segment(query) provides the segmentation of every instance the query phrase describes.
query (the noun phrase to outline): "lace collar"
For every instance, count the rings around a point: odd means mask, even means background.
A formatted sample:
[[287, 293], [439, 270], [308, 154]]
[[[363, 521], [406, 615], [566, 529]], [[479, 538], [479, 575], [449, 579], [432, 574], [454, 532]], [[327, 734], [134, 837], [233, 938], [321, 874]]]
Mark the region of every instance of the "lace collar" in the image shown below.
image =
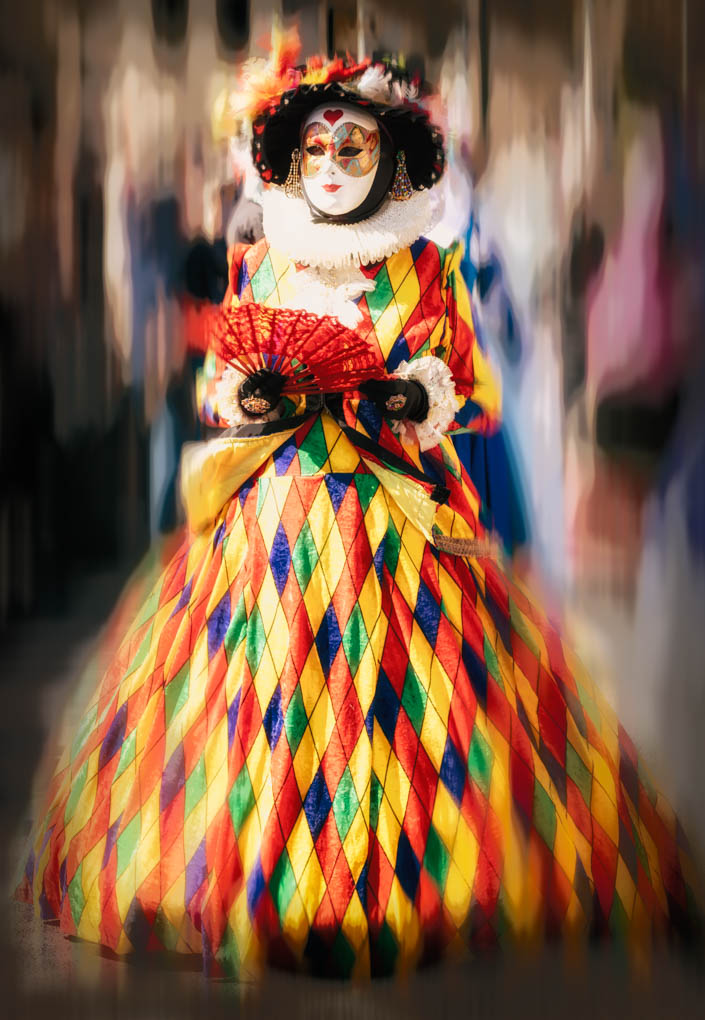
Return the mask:
[[379, 211], [367, 219], [354, 224], [329, 223], [312, 221], [309, 208], [304, 199], [289, 198], [278, 187], [265, 190], [262, 196], [264, 234], [271, 245], [294, 261], [307, 266], [335, 269], [376, 263], [407, 247], [430, 230], [442, 211], [438, 189], [418, 191], [406, 202], [386, 201]]

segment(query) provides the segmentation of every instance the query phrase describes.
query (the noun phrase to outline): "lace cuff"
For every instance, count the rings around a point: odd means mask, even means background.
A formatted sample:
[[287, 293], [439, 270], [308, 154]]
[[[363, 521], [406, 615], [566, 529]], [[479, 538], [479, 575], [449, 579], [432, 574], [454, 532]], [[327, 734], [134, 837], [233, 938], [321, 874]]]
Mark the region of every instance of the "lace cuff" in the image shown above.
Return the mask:
[[451, 370], [445, 362], [434, 356], [421, 356], [409, 362], [402, 361], [393, 373], [394, 377], [417, 382], [425, 388], [429, 402], [429, 411], [424, 421], [417, 423], [408, 420], [394, 421], [390, 423], [394, 432], [418, 441], [422, 452], [438, 445], [454, 419], [461, 405], [455, 393], [455, 384]]

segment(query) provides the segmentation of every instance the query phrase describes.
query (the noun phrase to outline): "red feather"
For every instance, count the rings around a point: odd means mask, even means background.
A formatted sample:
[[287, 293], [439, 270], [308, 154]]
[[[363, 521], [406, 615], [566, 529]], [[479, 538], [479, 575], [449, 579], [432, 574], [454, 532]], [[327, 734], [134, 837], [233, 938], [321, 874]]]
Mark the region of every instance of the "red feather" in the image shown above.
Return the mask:
[[373, 349], [366, 340], [331, 316], [320, 317], [302, 310], [270, 307], [255, 303], [245, 303], [234, 308], [219, 309], [214, 317], [211, 330], [211, 344], [216, 354], [244, 374], [249, 375], [262, 368], [278, 372], [286, 377], [283, 393], [291, 394], [347, 392], [355, 389], [365, 380], [384, 377], [384, 369], [378, 362]]

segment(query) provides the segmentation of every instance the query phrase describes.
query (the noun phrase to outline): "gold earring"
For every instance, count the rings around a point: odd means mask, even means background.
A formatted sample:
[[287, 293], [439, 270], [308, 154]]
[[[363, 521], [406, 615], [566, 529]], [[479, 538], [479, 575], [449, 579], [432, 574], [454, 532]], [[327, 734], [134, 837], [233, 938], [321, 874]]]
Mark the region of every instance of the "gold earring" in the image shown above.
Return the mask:
[[406, 167], [406, 156], [404, 150], [400, 149], [397, 153], [396, 158], [396, 169], [390, 192], [392, 199], [398, 201], [405, 201], [411, 198], [414, 190]]
[[290, 166], [288, 175], [283, 185], [286, 196], [290, 198], [298, 198], [302, 197], [302, 191], [299, 168], [301, 155], [300, 151], [297, 147], [292, 153]]

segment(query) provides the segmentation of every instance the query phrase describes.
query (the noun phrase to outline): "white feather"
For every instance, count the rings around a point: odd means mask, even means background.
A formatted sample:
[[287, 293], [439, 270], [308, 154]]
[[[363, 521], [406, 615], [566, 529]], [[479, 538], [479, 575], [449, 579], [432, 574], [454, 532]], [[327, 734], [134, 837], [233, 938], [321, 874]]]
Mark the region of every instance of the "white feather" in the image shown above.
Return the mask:
[[404, 82], [397, 81], [392, 84], [391, 91], [392, 93], [391, 98], [394, 104], [402, 105], [406, 102], [418, 99], [418, 86]]
[[374, 102], [385, 103], [389, 102], [391, 89], [390, 85], [391, 79], [391, 75], [385, 72], [383, 68], [379, 66], [371, 66], [365, 71], [357, 84], [357, 91], [362, 97]]

